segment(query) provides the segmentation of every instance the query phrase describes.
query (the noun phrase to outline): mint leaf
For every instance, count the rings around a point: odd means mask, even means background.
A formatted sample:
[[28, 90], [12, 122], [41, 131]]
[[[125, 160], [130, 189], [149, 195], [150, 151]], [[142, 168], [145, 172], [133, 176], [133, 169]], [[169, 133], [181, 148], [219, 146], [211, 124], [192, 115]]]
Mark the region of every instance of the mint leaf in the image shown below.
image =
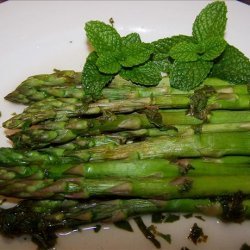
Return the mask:
[[151, 43], [153, 45], [154, 49], [154, 59], [157, 60], [161, 60], [166, 58], [169, 56], [169, 52], [172, 47], [181, 42], [192, 42], [193, 40], [193, 38], [189, 36], [183, 35], [179, 35], [175, 36], [172, 36], [172, 37], [160, 39]]
[[210, 71], [211, 68], [213, 64], [210, 62], [205, 61], [185, 62], [175, 61], [173, 65], [172, 69], [170, 73], [170, 85], [175, 88], [182, 90], [190, 90], [200, 85], [200, 84], [206, 77]]
[[172, 47], [170, 51], [169, 50], [169, 55], [174, 59], [180, 61], [186, 62], [191, 61], [196, 61], [198, 58], [199, 57], [197, 51], [198, 53], [198, 45], [190, 42], [181, 42]]
[[202, 49], [205, 52], [201, 55], [201, 59], [206, 60], [212, 60], [218, 57], [224, 50], [227, 44], [225, 40], [221, 37], [209, 37], [211, 38], [207, 38], [204, 42], [203, 40], [200, 45], [201, 45]]
[[231, 45], [227, 45], [226, 49], [218, 59], [214, 65], [213, 67], [211, 76], [220, 78], [235, 84], [245, 84], [250, 83], [250, 62], [248, 58], [241, 52], [238, 49]]
[[99, 96], [100, 95], [102, 90], [105, 86], [108, 83], [112, 80], [113, 76], [113, 75], [104, 74], [99, 71], [96, 65], [96, 60], [97, 62], [98, 57], [96, 52], [91, 52], [88, 57], [85, 64], [83, 69], [81, 83], [82, 81], [83, 88], [86, 95], [89, 95], [95, 98]]
[[152, 61], [150, 61], [142, 65], [138, 66], [131, 69], [122, 69], [120, 72], [120, 76], [127, 80], [131, 80], [132, 82], [137, 83], [141, 85], [149, 86], [153, 86], [158, 84], [162, 77], [161, 76], [161, 71], [158, 64]]
[[153, 61], [156, 66], [157, 66], [159, 71], [164, 73], [168, 73], [170, 72], [172, 67], [172, 62], [171, 64], [170, 60], [166, 59], [162, 60], [157, 60]]
[[140, 37], [138, 33], [132, 33], [124, 37], [122, 37], [122, 45], [125, 46], [130, 45], [136, 43], [141, 43], [141, 41]]
[[224, 37], [224, 33], [225, 31], [227, 18], [226, 16], [227, 12], [227, 8], [224, 2], [220, 1], [215, 1], [205, 7], [196, 18], [194, 23], [193, 26], [192, 34], [195, 40], [199, 42], [205, 40], [210, 37], [218, 36], [220, 37]]
[[118, 72], [121, 68], [121, 66], [119, 62], [118, 62], [120, 54], [120, 53], [115, 51], [113, 52], [109, 52], [100, 54], [99, 58], [97, 59], [96, 64], [98, 67], [99, 71], [100, 71], [103, 73], [110, 74], [114, 74]]
[[122, 54], [122, 55], [119, 61], [123, 67], [130, 67], [138, 65], [143, 63], [148, 60], [153, 51], [151, 46], [149, 44], [143, 43], [134, 43], [123, 47], [121, 52]]
[[85, 28], [86, 34], [92, 45], [97, 52], [106, 52], [110, 51], [119, 50], [121, 46], [121, 42], [122, 40], [118, 32], [111, 26], [99, 21], [90, 21], [85, 24]]

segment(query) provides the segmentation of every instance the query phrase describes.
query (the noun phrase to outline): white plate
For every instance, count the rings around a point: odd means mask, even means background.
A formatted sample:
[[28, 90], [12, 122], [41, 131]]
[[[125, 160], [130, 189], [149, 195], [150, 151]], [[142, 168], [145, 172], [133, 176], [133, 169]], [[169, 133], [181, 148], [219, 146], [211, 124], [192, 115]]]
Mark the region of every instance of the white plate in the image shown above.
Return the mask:
[[[2, 112], [1, 123], [10, 117], [13, 112], [20, 112], [23, 107], [4, 101], [3, 97], [17, 86], [23, 80], [32, 75], [52, 72], [53, 68], [81, 70], [87, 53], [86, 37], [83, 29], [85, 21], [94, 20], [101, 20], [107, 22], [111, 16], [115, 21], [115, 25], [122, 35], [132, 32], [139, 32], [144, 41], [150, 41], [160, 38], [178, 34], [191, 34], [192, 24], [196, 16], [208, 2], [204, 1], [78, 1], [10, 1], [0, 4], [0, 111]], [[204, 222], [198, 219], [187, 219], [183, 218], [175, 223], [158, 225], [158, 229], [164, 233], [170, 233], [172, 237], [172, 245], [160, 240], [162, 244], [162, 249], [179, 249], [185, 245], [190, 249], [239, 249], [244, 242], [250, 244], [249, 235], [250, 221], [242, 224], [225, 224], [215, 219], [208, 219]], [[59, 238], [56, 250], [110, 250], [155, 249], [151, 243], [145, 239], [134, 224], [135, 233], [128, 233], [108, 225], [103, 226], [101, 231], [97, 234], [90, 230], [85, 230], [81, 233], [73, 233]], [[239, 48], [249, 57], [250, 53], [250, 6], [239, 2], [228, 1], [228, 22], [226, 36], [227, 41]], [[15, 240], [7, 240], [0, 237], [0, 250], [10, 249], [15, 250], [31, 250], [36, 249], [34, 244], [23, 239]], [[208, 237], [207, 243], [201, 243], [196, 246], [187, 239], [190, 228], [195, 221], [201, 226]], [[0, 146], [9, 146], [8, 142], [4, 135], [4, 131], [1, 127], [0, 140]], [[149, 216], [144, 221], [150, 226]]]

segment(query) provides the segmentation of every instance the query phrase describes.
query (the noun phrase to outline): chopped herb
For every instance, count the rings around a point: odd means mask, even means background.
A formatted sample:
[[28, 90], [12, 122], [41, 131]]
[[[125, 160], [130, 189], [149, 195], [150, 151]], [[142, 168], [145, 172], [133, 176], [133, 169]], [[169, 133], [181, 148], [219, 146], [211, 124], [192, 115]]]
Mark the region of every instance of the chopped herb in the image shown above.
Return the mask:
[[203, 242], [206, 242], [208, 237], [208, 236], [204, 234], [202, 228], [201, 228], [196, 224], [198, 223], [194, 223], [194, 224], [190, 230], [190, 235], [189, 233], [188, 239], [189, 239], [195, 244]]
[[192, 187], [192, 180], [186, 179], [185, 178], [182, 184], [181, 184], [179, 188], [179, 192], [182, 193], [190, 191]]
[[186, 160], [177, 160], [174, 162], [178, 165], [179, 169], [180, 175], [185, 176], [183, 175], [187, 175], [190, 170], [195, 170], [195, 168]]
[[[180, 219], [180, 216], [179, 215], [171, 214], [164, 215], [161, 213], [154, 213], [156, 214], [152, 214], [152, 222], [155, 223], [171, 223], [176, 221]], [[157, 234], [160, 236], [163, 236], [161, 235]]]
[[192, 217], [194, 215], [191, 213], [189, 213], [182, 216], [185, 217], [187, 219]]
[[159, 232], [156, 234], [165, 240], [166, 240], [170, 245], [172, 241], [171, 236], [170, 234], [164, 234]]
[[157, 227], [153, 225], [152, 225], [148, 227], [148, 231], [149, 230], [156, 236], [158, 236], [162, 238], [168, 242], [170, 245], [171, 243], [171, 235], [169, 234], [164, 234], [158, 231], [157, 232]]
[[126, 220], [122, 221], [120, 221], [114, 222], [114, 225], [119, 228], [130, 232], [133, 232], [133, 229], [130, 223]]
[[146, 226], [143, 221], [141, 217], [135, 217], [134, 219], [139, 228], [146, 238], [152, 242], [156, 248], [161, 248], [161, 245], [159, 241], [157, 240], [156, 240], [155, 236]]
[[191, 126], [194, 132], [194, 134], [201, 134], [202, 132], [202, 124], [199, 124]]
[[165, 216], [161, 213], [153, 213], [151, 219], [152, 223], [162, 223], [163, 220]]
[[93, 228], [93, 229], [95, 233], [98, 233], [101, 229], [101, 225], [99, 224], [97, 225]]
[[243, 202], [244, 196], [242, 192], [238, 192], [231, 196], [227, 196], [221, 197], [219, 198], [219, 202], [222, 204], [223, 210], [222, 220], [227, 221], [242, 222], [245, 218], [245, 210], [243, 204]]
[[212, 95], [216, 93], [213, 87], [207, 85], [202, 88], [195, 90], [193, 95], [190, 98], [190, 108], [188, 112], [191, 116], [192, 115], [197, 118], [202, 120], [206, 120], [208, 111], [207, 106], [208, 100]]
[[250, 246], [246, 243], [245, 243], [241, 246], [240, 250], [250, 250]]
[[180, 218], [180, 216], [178, 215], [172, 214], [168, 214], [168, 216], [167, 214], [163, 220], [164, 223], [171, 223], [179, 220]]
[[186, 247], [182, 247], [181, 250], [188, 250], [190, 249]]

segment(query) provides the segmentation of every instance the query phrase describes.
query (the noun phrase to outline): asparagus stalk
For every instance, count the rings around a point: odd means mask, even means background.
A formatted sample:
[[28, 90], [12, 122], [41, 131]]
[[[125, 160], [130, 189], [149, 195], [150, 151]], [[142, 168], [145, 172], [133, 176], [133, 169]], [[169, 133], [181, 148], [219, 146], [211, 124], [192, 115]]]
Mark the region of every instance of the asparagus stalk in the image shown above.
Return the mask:
[[47, 91], [41, 91], [42, 88], [64, 87], [69, 87], [76, 86], [81, 84], [81, 73], [70, 70], [65, 70], [61, 71], [55, 69], [53, 74], [44, 74], [32, 76], [28, 78], [24, 81], [12, 92], [5, 97], [5, 99], [13, 102], [27, 104], [31, 102], [42, 100], [48, 97]]
[[198, 134], [190, 136], [180, 137], [167, 137], [154, 138], [141, 142], [125, 145], [118, 146], [111, 149], [92, 148], [90, 149], [66, 153], [67, 156], [73, 156], [83, 161], [107, 160], [126, 159], [141, 159], [169, 157], [200, 157], [204, 156], [213, 157], [220, 157], [226, 155], [250, 155], [250, 132], [236, 132], [230, 133], [224, 132], [226, 133], [218, 133]]
[[[43, 100], [48, 97], [71, 98], [84, 99], [86, 96], [80, 82], [78, 73], [71, 71], [59, 71], [51, 75], [41, 75], [30, 77], [19, 86], [4, 98], [7, 100], [18, 103], [29, 104]], [[183, 91], [170, 87], [168, 78], [164, 78], [157, 87], [145, 87], [132, 84], [118, 76], [112, 81], [109, 87], [103, 89], [102, 94], [102, 98], [113, 100], [117, 99], [121, 99], [145, 97], [162, 95], [167, 94], [182, 94], [193, 93], [193, 91]], [[226, 82], [216, 79], [212, 79], [204, 84], [212, 85], [217, 93], [225, 93], [248, 94], [248, 89], [246, 85], [230, 85]], [[219, 86], [214, 84], [220, 82]], [[56, 79], [57, 75], [59, 79]]]
[[[45, 147], [51, 144], [60, 144], [68, 142], [80, 136], [95, 135], [99, 135], [106, 132], [115, 132], [125, 130], [140, 130], [138, 131], [129, 131], [111, 136], [105, 136], [106, 139], [96, 138], [96, 142], [99, 140], [104, 141], [108, 141], [115, 140], [115, 137], [121, 138], [120, 142], [125, 142], [129, 139], [148, 136], [172, 135], [177, 134], [176, 129], [179, 134], [192, 134], [198, 131], [203, 133], [212, 132], [249, 131], [250, 113], [247, 111], [213, 111], [208, 115], [206, 123], [207, 122], [212, 124], [202, 124], [203, 121], [187, 114], [187, 110], [161, 110], [157, 113], [161, 118], [162, 131], [155, 129], [149, 129], [155, 127], [155, 125], [146, 114], [140, 114], [136, 113], [124, 115], [118, 115], [110, 117], [101, 117], [93, 119], [87, 119], [73, 118], [66, 121], [47, 121], [46, 123], [38, 125], [33, 128], [18, 132], [8, 136], [13, 142], [15, 147], [20, 148], [24, 147], [39, 148]], [[89, 139], [85, 137], [85, 141], [91, 141], [87, 144], [97, 144], [99, 143], [93, 143], [93, 137], [89, 137]], [[169, 127], [169, 125], [174, 125], [174, 127]], [[192, 125], [190, 126], [181, 126], [183, 125]]]
[[[49, 97], [70, 98], [85, 99], [87, 98], [82, 87], [81, 83], [77, 81], [72, 81], [72, 84], [62, 81], [61, 84], [49, 86], [47, 82], [44, 84], [32, 86], [29, 85], [30, 78], [21, 84], [18, 88], [6, 96], [5, 99], [14, 102], [26, 104], [30, 104], [39, 101], [43, 100]], [[148, 97], [152, 95], [156, 96], [161, 95], [173, 93], [179, 94], [188, 93], [186, 92], [171, 88], [168, 79], [162, 80], [157, 87], [145, 87], [133, 84], [130, 82], [125, 80], [118, 76], [116, 76], [112, 81], [108, 87], [103, 89], [101, 97], [106, 98], [111, 100], [129, 98]], [[244, 85], [236, 90], [236, 93], [247, 94], [246, 89]], [[44, 78], [44, 75], [39, 76], [31, 77], [32, 80], [37, 77]], [[222, 87], [219, 87], [220, 91], [226, 92]]]
[[[36, 103], [27, 108], [23, 113], [15, 116], [3, 123], [3, 126], [7, 128], [20, 128], [28, 124], [34, 124], [51, 119], [66, 119], [70, 117], [75, 117], [85, 115], [101, 114], [104, 112], [127, 113], [139, 110], [142, 110], [150, 106], [154, 106], [157, 108], [167, 109], [176, 108], [188, 108], [190, 104], [190, 99], [188, 95], [164, 95], [162, 96], [154, 96], [141, 98], [122, 100], [114, 100], [114, 101], [106, 99], [97, 101], [98, 102], [87, 104], [73, 98], [55, 99], [51, 98], [49, 103]], [[216, 94], [211, 97], [208, 100], [206, 109], [211, 110], [223, 109], [236, 110], [249, 110], [250, 104], [249, 105], [250, 95], [224, 94]]]
[[25, 165], [33, 164], [37, 165], [48, 164], [54, 164], [73, 163], [77, 163], [81, 162], [75, 157], [61, 157], [64, 155], [65, 151], [64, 149], [58, 148], [51, 151], [46, 151], [40, 150], [42, 151], [28, 150], [16, 150], [12, 148], [7, 148], [1, 147], [0, 150], [0, 165], [8, 166]]
[[62, 144], [60, 144], [56, 147], [51, 147], [47, 150], [53, 150], [57, 151], [57, 148], [61, 148], [67, 150], [74, 150], [83, 149], [110, 144], [117, 145], [121, 145], [126, 143], [130, 143], [136, 140], [144, 138], [148, 136], [151, 137], [155, 137], [160, 136], [169, 135], [169, 130], [160, 130], [156, 128], [151, 128], [153, 129], [141, 129], [137, 130], [121, 131], [113, 133], [97, 135], [98, 136], [83, 136], [85, 137], [79, 136], [77, 137], [73, 140], [69, 142]]
[[[55, 151], [56, 155], [59, 147], [60, 152], [66, 151], [70, 151], [95, 147], [110, 145], [120, 145], [133, 142], [139, 140], [148, 136], [151, 137], [163, 136], [171, 134], [169, 130], [162, 130], [156, 129], [145, 129], [126, 131], [122, 131], [114, 133], [108, 134], [102, 134], [95, 136], [78, 136], [73, 141], [67, 142], [63, 144], [53, 145], [53, 147], [45, 148], [44, 147], [49, 144], [41, 142], [44, 140], [40, 140], [40, 143], [32, 141], [36, 144], [34, 144], [29, 147], [31, 149], [35, 147], [44, 148], [43, 151], [47, 151], [51, 152]], [[15, 142], [15, 148], [18, 148], [17, 144]]]
[[[144, 136], [139, 130], [133, 131], [133, 139], [131, 137], [132, 133], [124, 134], [123, 139], [116, 139], [111, 136], [106, 136], [102, 144], [102, 138], [89, 137], [85, 137], [85, 145], [91, 147], [91, 145], [95, 146], [96, 144], [100, 144], [104, 145], [108, 143], [114, 143], [114, 145], [120, 145], [123, 141], [123, 145], [129, 138], [124, 135], [130, 136], [130, 140], [131, 141], [137, 138], [145, 138], [145, 134], [152, 134], [161, 136], [166, 135], [176, 135], [181, 136], [188, 135], [192, 135], [196, 133], [203, 133], [226, 132], [231, 132], [250, 131], [250, 122], [246, 122], [242, 123], [233, 123], [215, 124], [191, 125], [174, 125], [175, 130], [171, 129], [163, 131], [156, 129], [148, 129], [144, 130]], [[74, 129], [55, 129], [57, 130], [32, 129], [19, 132], [8, 136], [12, 141], [15, 148], [29, 148], [36, 149], [46, 147], [50, 145], [58, 145], [69, 142], [75, 139], [79, 136], [96, 135], [102, 132], [99, 130], [93, 130], [82, 129], [77, 125], [82, 122], [71, 123], [78, 128]], [[101, 142], [99, 143], [99, 139]]]
[[[38, 110], [42, 109], [42, 106], [29, 113], [25, 112], [21, 114], [15, 116], [9, 120], [4, 123], [3, 126], [10, 129], [15, 128], [22, 128], [25, 124], [29, 123], [33, 124], [45, 120], [45, 116], [55, 112], [48, 109], [44, 114], [37, 114]], [[202, 123], [202, 121], [194, 117], [187, 115], [187, 111], [183, 110], [160, 110], [157, 112], [162, 116], [163, 124], [198, 124]], [[234, 111], [226, 111], [229, 113], [225, 113], [225, 111], [221, 111], [217, 110], [216, 112], [212, 112], [212, 114], [207, 116], [208, 121], [211, 121], [213, 119], [217, 119], [216, 123], [223, 123], [228, 122], [228, 116], [231, 116], [230, 121], [237, 122], [245, 121], [249, 121], [249, 111], [239, 111], [232, 113], [230, 113]], [[147, 118], [145, 122], [145, 115], [131, 115], [133, 116], [127, 114], [126, 116], [122, 115], [112, 116], [112, 124], [114, 124], [113, 120], [119, 122], [119, 119], [122, 123], [126, 119], [130, 120], [131, 118], [136, 119], [136, 123], [144, 123], [148, 120]], [[71, 117], [70, 112], [58, 111], [55, 118], [62, 120], [69, 120], [65, 116]], [[74, 103], [70, 103], [71, 98], [67, 98], [68, 105], [68, 109], [74, 109]], [[57, 104], [57, 100], [52, 100], [53, 104]], [[103, 123], [104, 118], [101, 118]], [[128, 121], [123, 123], [128, 124]], [[98, 119], [94, 122], [97, 123]], [[58, 108], [61, 105], [57, 105]], [[137, 130], [138, 128], [132, 128]]]
[[188, 198], [214, 197], [221, 195], [231, 195], [239, 191], [246, 195], [250, 194], [249, 176], [241, 176], [227, 176], [227, 179], [223, 176], [209, 176], [162, 178], [143, 178], [131, 179], [125, 178], [87, 179], [80, 177], [63, 178], [56, 180], [52, 179], [36, 180], [23, 179], [11, 180], [0, 180], [0, 194], [6, 196], [20, 198], [28, 198], [41, 199], [48, 198], [63, 199], [67, 198], [74, 199], [88, 199], [92, 197], [109, 196], [120, 196], [129, 197], [152, 198], [169, 199]]
[[225, 132], [223, 133], [196, 134], [191, 136], [179, 137], [166, 136], [158, 137], [135, 143], [117, 146], [108, 145], [107, 147], [96, 147], [83, 150], [67, 151], [62, 148], [58, 148], [52, 151], [27, 151], [17, 150], [10, 148], [0, 148], [0, 164], [9, 165], [24, 165], [29, 163], [42, 164], [42, 163], [49, 164], [59, 163], [67, 161], [80, 162], [94, 161], [126, 159], [130, 160], [139, 159], [159, 158], [196, 157], [220, 157], [228, 155], [241, 155], [250, 156], [250, 132]]
[[239, 201], [242, 203], [235, 207], [237, 195], [230, 198], [226, 197], [218, 198], [213, 201], [206, 199], [179, 199], [166, 201], [162, 200], [152, 200], [134, 199], [126, 200], [122, 199], [103, 201], [91, 201], [87, 202], [72, 200], [66, 200], [62, 201], [54, 200], [44, 200], [40, 201], [26, 200], [21, 202], [15, 207], [0, 210], [0, 232], [6, 236], [11, 238], [25, 234], [31, 235], [33, 241], [39, 246], [44, 249], [51, 249], [56, 243], [56, 231], [62, 229], [75, 229], [76, 227], [90, 223], [105, 221], [106, 222], [115, 222], [124, 220], [130, 217], [145, 214], [164, 212], [200, 213], [211, 216], [216, 216], [227, 221], [234, 221], [238, 222], [250, 217], [250, 200]]
[[[55, 179], [70, 177], [84, 177], [88, 179], [101, 179], [109, 177], [126, 178], [137, 178], [154, 177], [161, 178], [183, 176], [213, 176], [244, 175], [250, 175], [250, 168], [249, 163], [240, 163], [240, 158], [238, 163], [224, 163], [208, 162], [199, 158], [197, 159], [180, 159], [176, 161], [171, 161], [164, 159], [152, 159], [128, 161], [113, 161], [97, 162], [78, 164], [47, 165], [48, 166], [38, 165], [5, 167], [1, 166], [0, 169], [0, 180], [7, 180], [28, 178], [30, 180], [40, 180], [48, 178]], [[234, 157], [236, 162], [238, 157]]]

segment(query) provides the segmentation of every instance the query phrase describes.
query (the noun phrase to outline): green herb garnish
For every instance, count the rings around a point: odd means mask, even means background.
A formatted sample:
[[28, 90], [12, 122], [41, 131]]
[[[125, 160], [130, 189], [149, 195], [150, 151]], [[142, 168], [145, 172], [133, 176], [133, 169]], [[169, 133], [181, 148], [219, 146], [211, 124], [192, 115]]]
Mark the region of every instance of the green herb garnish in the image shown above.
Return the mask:
[[84, 90], [87, 94], [93, 97], [100, 95], [101, 91], [110, 81], [114, 76], [118, 74], [125, 79], [141, 85], [148, 86], [157, 85], [162, 78], [162, 73], [167, 73], [170, 79], [170, 83], [172, 87], [182, 90], [191, 90], [197, 87], [210, 75], [223, 79], [235, 84], [247, 84], [250, 80], [250, 61], [239, 50], [232, 46], [227, 44], [224, 38], [227, 20], [227, 9], [226, 4], [222, 1], [215, 1], [205, 7], [196, 18], [193, 24], [192, 31], [192, 36], [180, 35], [160, 39], [149, 44], [141, 41], [139, 34], [132, 33], [122, 37], [113, 26], [99, 21], [91, 21], [85, 24], [86, 33], [89, 40], [95, 51], [95, 54], [88, 58], [84, 67], [82, 79]]

